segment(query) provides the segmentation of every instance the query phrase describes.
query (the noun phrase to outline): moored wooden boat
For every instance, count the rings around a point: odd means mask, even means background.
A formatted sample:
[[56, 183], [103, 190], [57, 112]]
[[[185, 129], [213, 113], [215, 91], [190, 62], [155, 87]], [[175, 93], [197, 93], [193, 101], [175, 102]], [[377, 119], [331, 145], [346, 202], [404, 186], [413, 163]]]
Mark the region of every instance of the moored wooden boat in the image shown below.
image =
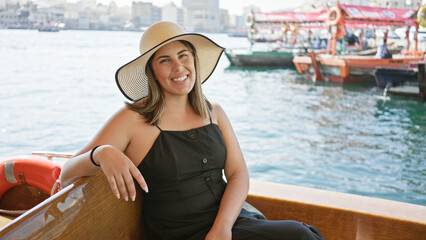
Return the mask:
[[[279, 184], [251, 181], [250, 191], [247, 201], [262, 212], [269, 220], [282, 219], [292, 219], [316, 226], [328, 240], [389, 239], [423, 239], [426, 234], [426, 207], [417, 205], [316, 189]], [[142, 190], [138, 189], [136, 202], [126, 202], [115, 198], [105, 177], [101, 172], [94, 176], [82, 178], [49, 198], [26, 213], [8, 223], [0, 231], [0, 239], [104, 239], [106, 235], [110, 239], [146, 239], [143, 228], [142, 212]], [[8, 220], [0, 219], [0, 223], [5, 224]]]
[[225, 54], [232, 66], [241, 67], [268, 67], [272, 68], [277, 67], [284, 67], [282, 68], [294, 67], [293, 60], [294, 55], [298, 55], [299, 51], [297, 49], [291, 50], [293, 49], [286, 50], [282, 49], [275, 51], [253, 51], [242, 49], [233, 49], [229, 50], [225, 50]]
[[[305, 49], [312, 48], [312, 46], [296, 46], [296, 42], [299, 29], [321, 28], [325, 27], [325, 10], [319, 12], [305, 13], [283, 12], [266, 13], [258, 12], [250, 13], [247, 24], [250, 28], [248, 36], [250, 43], [250, 49], [235, 49], [225, 50], [225, 54], [230, 62], [231, 66], [242, 67], [280, 67], [282, 68], [295, 67], [292, 60], [294, 56], [303, 55], [307, 53]], [[259, 50], [252, 46], [260, 40], [256, 36], [260, 33], [259, 28], [268, 30], [275, 35], [273, 42], [277, 42], [279, 46], [272, 47], [267, 50]], [[291, 32], [293, 37], [291, 41], [285, 37], [287, 32]]]
[[[324, 54], [318, 55], [314, 58], [307, 56], [296, 56], [293, 60], [298, 73], [310, 78], [314, 77], [315, 70], [319, 71], [323, 77], [315, 80], [320, 80], [322, 79], [335, 82], [360, 81], [375, 81], [374, 72], [377, 67], [390, 68], [408, 68], [410, 63], [424, 59], [424, 53], [417, 51], [417, 41], [412, 52], [406, 51], [400, 54], [395, 54], [390, 58], [381, 58], [373, 56], [362, 56], [358, 54], [346, 55], [336, 55], [336, 41], [344, 36], [347, 28], [354, 28], [367, 29], [372, 27], [395, 26], [412, 26], [418, 28], [418, 25], [415, 20], [415, 11], [408, 9], [390, 9], [339, 4], [329, 10], [327, 22], [330, 26], [332, 30], [333, 36], [331, 49], [329, 49], [330, 54]], [[314, 64], [315, 63], [319, 66], [316, 70]], [[364, 16], [363, 13], [372, 13]], [[393, 14], [393, 17], [388, 16]]]
[[308, 78], [313, 78], [315, 71], [314, 61], [318, 65], [318, 69], [326, 81], [337, 82], [350, 82], [371, 81], [375, 81], [375, 72], [377, 68], [382, 68], [407, 69], [411, 62], [422, 60], [424, 56], [405, 56], [399, 55], [392, 58], [377, 58], [373, 56], [359, 56], [355, 55], [333, 56], [329, 54], [317, 54], [314, 59], [310, 56], [296, 56], [293, 60], [295, 67], [299, 74], [301, 74]]
[[423, 59], [423, 56], [406, 56], [398, 55], [391, 58], [377, 58], [373, 56], [337, 56], [323, 55], [317, 57], [322, 67], [322, 73], [326, 76], [329, 81], [336, 82], [370, 81], [375, 81], [375, 75], [374, 75], [376, 68], [384, 67], [391, 68], [407, 68], [411, 62]]

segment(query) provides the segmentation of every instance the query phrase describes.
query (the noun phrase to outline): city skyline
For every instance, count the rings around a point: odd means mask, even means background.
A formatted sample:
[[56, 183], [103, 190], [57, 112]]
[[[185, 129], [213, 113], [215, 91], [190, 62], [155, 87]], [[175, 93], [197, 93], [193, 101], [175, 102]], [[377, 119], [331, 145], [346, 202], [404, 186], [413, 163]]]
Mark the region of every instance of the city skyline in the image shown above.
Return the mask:
[[[259, 6], [250, 0], [246, 0], [244, 5], [239, 4], [241, 0], [234, 0], [231, 5], [221, 5], [221, 0], [116, 0], [0, 0], [5, 11], [0, 11], [0, 28], [37, 28], [41, 30], [41, 26], [50, 26], [61, 23], [60, 28], [69, 29], [115, 30], [124, 29], [131, 30], [142, 29], [158, 21], [164, 20], [177, 22], [188, 31], [219, 32], [225, 32], [231, 29], [246, 29], [245, 14], [252, 9], [263, 12], [280, 11], [291, 11], [298, 7], [291, 8], [290, 5], [285, 5], [285, 9], [277, 6], [277, 0], [267, 0]], [[126, 1], [131, 3], [130, 7], [126, 5]], [[194, 16], [191, 12], [198, 12]], [[278, 5], [283, 6], [282, 2]]]
[[[223, 9], [227, 9], [231, 15], [239, 15], [243, 14], [243, 10], [244, 8], [252, 5], [260, 8], [261, 11], [268, 12], [276, 11], [282, 9], [289, 9], [298, 7], [302, 2], [298, 1], [286, 0], [264, 0], [260, 5], [258, 0], [219, 0], [219, 7]], [[127, 6], [131, 6], [132, 2], [152, 2], [156, 6], [161, 7], [171, 2], [173, 2], [177, 7], [182, 7], [182, 0], [113, 0], [119, 7]], [[95, 1], [104, 4], [109, 4], [112, 0], [97, 0]], [[76, 2], [81, 0], [66, 0], [72, 2]]]

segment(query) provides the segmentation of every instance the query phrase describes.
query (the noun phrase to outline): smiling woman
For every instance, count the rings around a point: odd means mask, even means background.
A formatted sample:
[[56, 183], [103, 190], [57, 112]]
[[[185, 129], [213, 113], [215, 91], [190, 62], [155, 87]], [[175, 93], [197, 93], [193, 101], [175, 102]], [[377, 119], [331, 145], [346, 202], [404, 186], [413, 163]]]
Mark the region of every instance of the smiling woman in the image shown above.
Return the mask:
[[118, 69], [116, 75], [116, 81], [123, 94], [132, 102], [120, 110], [111, 118], [90, 143], [64, 164], [61, 176], [62, 187], [65, 187], [83, 176], [91, 176], [102, 170], [107, 179], [113, 194], [119, 199], [136, 201], [136, 191], [135, 180], [143, 190], [143, 218], [148, 239], [190, 239], [195, 240], [226, 239], [323, 239], [322, 235], [315, 227], [291, 220], [282, 220], [270, 221], [260, 214], [242, 208], [248, 194], [249, 178], [247, 167], [238, 141], [227, 116], [219, 104], [209, 101], [203, 94], [201, 86], [214, 71], [223, 49], [205, 36], [194, 33], [185, 33], [181, 27], [171, 22], [160, 22], [153, 25], [144, 32], [140, 44], [140, 56]]

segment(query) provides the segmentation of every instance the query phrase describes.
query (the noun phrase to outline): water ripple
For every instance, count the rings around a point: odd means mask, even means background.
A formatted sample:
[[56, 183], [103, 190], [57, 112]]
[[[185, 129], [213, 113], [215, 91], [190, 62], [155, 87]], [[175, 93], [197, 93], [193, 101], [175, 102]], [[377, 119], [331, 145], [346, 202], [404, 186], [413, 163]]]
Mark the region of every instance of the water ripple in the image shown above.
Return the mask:
[[[358, 194], [426, 205], [426, 105], [416, 100], [393, 97], [385, 101], [376, 97], [382, 94], [373, 84], [354, 84], [314, 83], [301, 77], [293, 70], [271, 69], [244, 69], [230, 68], [227, 59], [222, 57], [215, 72], [203, 87], [207, 97], [220, 103], [227, 113], [240, 142], [252, 178], [257, 179]], [[122, 106], [124, 100], [113, 81], [116, 68], [137, 57], [140, 32], [62, 31], [57, 34], [41, 34], [35, 31], [0, 30], [0, 53], [2, 57], [0, 91], [0, 158], [40, 150], [74, 152], [83, 147], [113, 113]], [[223, 34], [208, 34], [220, 44], [229, 48], [249, 46], [246, 39], [230, 38]]]

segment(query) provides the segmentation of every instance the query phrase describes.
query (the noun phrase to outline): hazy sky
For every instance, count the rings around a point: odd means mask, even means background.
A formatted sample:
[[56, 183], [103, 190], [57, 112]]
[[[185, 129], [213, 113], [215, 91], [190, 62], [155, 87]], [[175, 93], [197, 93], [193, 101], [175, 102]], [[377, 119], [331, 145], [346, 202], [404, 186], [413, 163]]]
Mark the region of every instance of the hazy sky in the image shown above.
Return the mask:
[[[228, 9], [230, 14], [236, 14], [241, 15], [244, 7], [252, 5], [259, 7], [261, 11], [268, 12], [275, 10], [298, 7], [303, 1], [297, 0], [237, 0], [219, 0], [219, 7], [224, 9]], [[152, 2], [156, 6], [163, 6], [168, 3], [174, 2], [176, 6], [181, 7], [182, 0], [142, 0], [142, 2]], [[115, 0], [118, 6], [131, 5], [132, 0], [122, 0]], [[104, 3], [108, 3], [112, 0], [98, 0], [96, 1]], [[133, 0], [134, 2], [139, 0]]]

